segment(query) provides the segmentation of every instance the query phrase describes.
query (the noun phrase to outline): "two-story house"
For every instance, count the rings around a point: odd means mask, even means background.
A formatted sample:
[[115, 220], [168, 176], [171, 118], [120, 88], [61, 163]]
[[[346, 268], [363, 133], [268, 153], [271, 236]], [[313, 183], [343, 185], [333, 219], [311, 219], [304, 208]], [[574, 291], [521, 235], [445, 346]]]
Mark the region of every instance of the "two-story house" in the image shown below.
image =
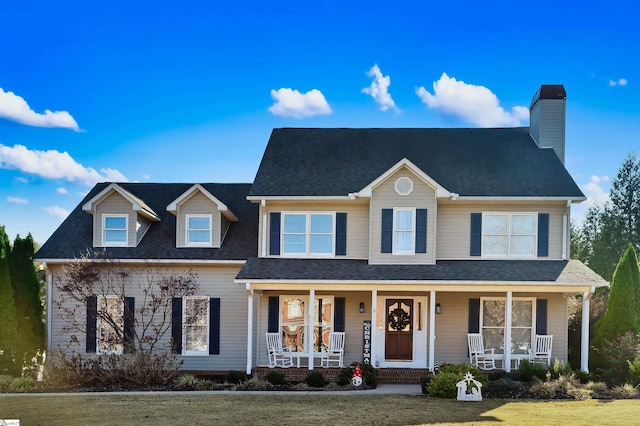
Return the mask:
[[[186, 298], [174, 307], [174, 346], [185, 360], [185, 369], [217, 371], [243, 368], [248, 372], [267, 363], [265, 332], [280, 332], [285, 346], [298, 354], [307, 369], [314, 369], [313, 359], [332, 331], [345, 332], [345, 362], [366, 360], [381, 369], [433, 369], [436, 364], [468, 362], [467, 333], [483, 333], [485, 345], [495, 348], [506, 371], [527, 353], [536, 334], [554, 335], [552, 357], [567, 360], [567, 296], [582, 294], [583, 312], [588, 312], [591, 293], [607, 283], [579, 261], [569, 260], [571, 205], [586, 199], [564, 167], [565, 91], [560, 85], [544, 85], [533, 95], [530, 128], [366, 129], [276, 129], [272, 133], [253, 185], [195, 184], [98, 184], [37, 254], [47, 265], [49, 303], [57, 297], [52, 281], [63, 274], [63, 263], [86, 248], [105, 247], [110, 256], [135, 264], [150, 263], [161, 269], [187, 264], [201, 275], [201, 302], [209, 305], [207, 339], [188, 339], [190, 330], [183, 325], [197, 297]], [[58, 347], [65, 337], [54, 309], [48, 309], [48, 349]], [[588, 371], [588, 315], [583, 315], [581, 369]], [[100, 351], [99, 334], [89, 322], [84, 342], [87, 351]]]

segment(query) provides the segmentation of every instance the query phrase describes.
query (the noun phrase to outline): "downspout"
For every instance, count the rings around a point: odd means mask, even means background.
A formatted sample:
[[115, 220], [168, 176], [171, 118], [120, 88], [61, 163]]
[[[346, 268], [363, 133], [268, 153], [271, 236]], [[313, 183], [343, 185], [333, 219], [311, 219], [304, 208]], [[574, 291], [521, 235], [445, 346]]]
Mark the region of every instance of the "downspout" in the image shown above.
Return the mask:
[[45, 273], [45, 286], [46, 298], [45, 296], [46, 304], [46, 319], [45, 317], [46, 325], [46, 340], [45, 344], [47, 355], [51, 356], [52, 350], [52, 274], [47, 265], [46, 262], [42, 262], [42, 266]]

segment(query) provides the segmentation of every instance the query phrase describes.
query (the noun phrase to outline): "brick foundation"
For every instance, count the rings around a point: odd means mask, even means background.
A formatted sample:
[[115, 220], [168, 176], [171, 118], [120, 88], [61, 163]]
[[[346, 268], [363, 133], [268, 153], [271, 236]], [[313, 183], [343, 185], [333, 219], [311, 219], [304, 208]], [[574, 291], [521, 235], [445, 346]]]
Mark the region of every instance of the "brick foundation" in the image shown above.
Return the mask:
[[[416, 384], [420, 383], [419, 378], [429, 373], [428, 369], [391, 368], [390, 368], [378, 369], [378, 383], [383, 384]], [[253, 370], [254, 375], [259, 378], [263, 378], [271, 371], [276, 371], [284, 374], [287, 380], [293, 382], [300, 382], [311, 372], [306, 368], [281, 368], [255, 367]], [[316, 368], [312, 371], [320, 371], [328, 381], [334, 381], [340, 372], [340, 368]]]

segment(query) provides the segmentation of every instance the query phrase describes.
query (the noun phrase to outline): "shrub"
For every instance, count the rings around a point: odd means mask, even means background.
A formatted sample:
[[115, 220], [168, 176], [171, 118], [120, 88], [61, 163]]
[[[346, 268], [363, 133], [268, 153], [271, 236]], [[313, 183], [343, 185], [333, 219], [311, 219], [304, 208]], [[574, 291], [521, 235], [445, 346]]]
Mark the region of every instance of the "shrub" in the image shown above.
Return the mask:
[[508, 378], [508, 376], [507, 372], [499, 370], [495, 370], [497, 371], [492, 371], [488, 376], [488, 380], [492, 382], [506, 378]]
[[521, 381], [531, 382], [534, 377], [542, 381], [546, 380], [547, 370], [546, 366], [537, 363], [533, 363], [525, 359], [521, 361], [519, 366], [520, 376]]
[[14, 377], [7, 375], [0, 375], [0, 393], [21, 393], [28, 392], [32, 388], [33, 384], [33, 380], [28, 377]]
[[557, 388], [555, 381], [541, 381], [536, 377], [530, 389], [531, 396], [535, 398], [544, 399], [551, 399], [555, 397]]
[[199, 379], [195, 382], [194, 387], [194, 389], [200, 391], [224, 390], [225, 389], [224, 385], [218, 383], [214, 381], [206, 379]]
[[599, 367], [595, 369], [596, 376], [612, 384], [623, 384], [628, 379], [630, 364], [626, 361], [634, 361], [639, 354], [640, 342], [640, 334], [637, 335], [632, 332], [628, 332], [610, 341], [606, 340], [604, 346], [594, 349], [599, 358], [607, 361]]
[[45, 363], [44, 376], [46, 382], [49, 386], [56, 387], [71, 387], [85, 385], [94, 380], [95, 359], [86, 358], [74, 352], [69, 357], [62, 351], [55, 351], [50, 359]]
[[247, 380], [247, 376], [245, 372], [239, 371], [229, 371], [229, 372], [225, 377], [225, 381], [229, 383], [236, 384], [242, 383], [242, 382]]
[[252, 378], [243, 382], [235, 386], [235, 390], [240, 391], [264, 391], [273, 388], [272, 384], [265, 380], [260, 380], [257, 378]]
[[187, 388], [194, 387], [198, 381], [198, 380], [194, 375], [190, 374], [185, 374], [180, 376], [175, 379], [175, 383], [176, 387], [181, 388]]
[[277, 371], [271, 371], [265, 375], [265, 380], [274, 385], [283, 385], [287, 383], [285, 374]]
[[307, 375], [303, 381], [303, 383], [304, 383], [312, 387], [322, 387], [326, 385], [327, 383], [325, 379], [323, 374], [319, 371], [312, 371]]
[[630, 382], [635, 386], [638, 386], [640, 383], [640, 354], [632, 361], [627, 361], [629, 369], [628, 377]]
[[576, 378], [581, 382], [579, 383], [585, 384], [593, 380], [593, 374], [582, 371], [576, 371], [574, 374]]
[[341, 386], [344, 386], [350, 384], [356, 366], [360, 366], [361, 373], [363, 378], [363, 381], [366, 386], [370, 388], [377, 388], [377, 380], [378, 370], [374, 368], [371, 364], [365, 364], [354, 362], [348, 366], [341, 369], [339, 373], [336, 378], [336, 383]]
[[550, 375], [552, 379], [557, 379], [562, 376], [570, 376], [572, 373], [571, 365], [566, 362], [558, 359], [554, 359], [549, 369]]
[[594, 398], [608, 398], [609, 396], [608, 389], [606, 383], [602, 382], [596, 382], [590, 381], [584, 385], [586, 390], [591, 391], [591, 396]]
[[638, 390], [633, 386], [627, 383], [619, 386], [615, 386], [611, 389], [611, 393], [614, 398], [619, 399], [632, 399], [638, 397]]
[[424, 394], [428, 394], [428, 386], [434, 376], [433, 374], [428, 374], [428, 375], [420, 377], [420, 381], [422, 393]]
[[458, 373], [448, 372], [441, 371], [433, 377], [427, 386], [427, 391], [430, 396], [442, 398], [455, 398], [457, 393], [457, 389], [456, 385], [460, 380]]

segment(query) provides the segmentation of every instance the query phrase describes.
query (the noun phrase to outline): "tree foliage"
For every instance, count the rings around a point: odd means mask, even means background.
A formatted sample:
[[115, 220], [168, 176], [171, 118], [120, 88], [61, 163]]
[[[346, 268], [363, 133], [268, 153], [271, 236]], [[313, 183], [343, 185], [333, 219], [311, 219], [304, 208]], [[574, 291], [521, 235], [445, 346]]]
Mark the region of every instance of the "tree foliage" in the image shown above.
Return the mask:
[[20, 367], [16, 361], [16, 352], [17, 334], [16, 317], [13, 292], [11, 285], [9, 267], [9, 261], [10, 247], [8, 237], [3, 226], [0, 226], [0, 374], [16, 375], [20, 373]]
[[[636, 252], [632, 244], [629, 244], [614, 273], [608, 300], [606, 312], [594, 326], [594, 334], [591, 345], [595, 348], [601, 348], [613, 341], [620, 336], [628, 332], [636, 333], [640, 332], [640, 315], [638, 295], [640, 291], [640, 269]], [[603, 361], [596, 356], [593, 362]]]

